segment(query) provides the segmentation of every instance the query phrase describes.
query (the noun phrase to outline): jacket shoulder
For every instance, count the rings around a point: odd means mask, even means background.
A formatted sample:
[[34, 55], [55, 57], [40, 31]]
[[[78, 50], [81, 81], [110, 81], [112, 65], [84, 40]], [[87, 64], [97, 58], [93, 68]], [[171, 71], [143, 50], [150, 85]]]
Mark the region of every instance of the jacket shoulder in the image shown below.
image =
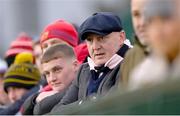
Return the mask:
[[34, 107], [36, 103], [35, 102], [36, 97], [40, 94], [38, 93], [32, 95], [26, 99], [22, 106], [22, 114], [25, 115], [33, 115], [33, 113]]
[[65, 94], [65, 91], [59, 93], [57, 93], [44, 99], [37, 104], [35, 105], [34, 109], [34, 113], [32, 114], [38, 115], [42, 115], [50, 112], [54, 106], [60, 102], [62, 98]]

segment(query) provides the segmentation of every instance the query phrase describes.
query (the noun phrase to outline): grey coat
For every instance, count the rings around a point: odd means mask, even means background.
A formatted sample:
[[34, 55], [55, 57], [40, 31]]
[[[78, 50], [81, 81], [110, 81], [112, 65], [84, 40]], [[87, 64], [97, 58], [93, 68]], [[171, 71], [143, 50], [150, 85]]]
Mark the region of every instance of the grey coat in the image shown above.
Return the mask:
[[[53, 114], [58, 112], [60, 113], [61, 108], [66, 107], [68, 107], [67, 103], [68, 104], [78, 101], [85, 100], [87, 99], [86, 92], [87, 94], [87, 89], [89, 82], [89, 81], [91, 77], [90, 68], [87, 62], [80, 67], [77, 77], [73, 82], [72, 84], [66, 92], [65, 96], [62, 99], [60, 103], [59, 103], [52, 109], [50, 114]], [[112, 88], [116, 88], [118, 83], [119, 77], [119, 72], [120, 64], [113, 69], [114, 70], [109, 71], [103, 79], [99, 86], [97, 93], [98, 96], [103, 96], [107, 94]]]
[[64, 91], [55, 94], [45, 98], [41, 101], [38, 103], [35, 102], [36, 99], [39, 94], [39, 93], [33, 95], [28, 98], [24, 103], [22, 107], [23, 108], [22, 113], [24, 115], [42, 115], [50, 112], [53, 107], [60, 102], [66, 91], [65, 89]]
[[65, 91], [62, 92], [58, 93], [57, 93], [44, 99], [40, 102], [34, 106], [34, 109], [33, 114], [36, 115], [42, 115], [50, 112], [53, 107], [60, 102], [65, 93]]

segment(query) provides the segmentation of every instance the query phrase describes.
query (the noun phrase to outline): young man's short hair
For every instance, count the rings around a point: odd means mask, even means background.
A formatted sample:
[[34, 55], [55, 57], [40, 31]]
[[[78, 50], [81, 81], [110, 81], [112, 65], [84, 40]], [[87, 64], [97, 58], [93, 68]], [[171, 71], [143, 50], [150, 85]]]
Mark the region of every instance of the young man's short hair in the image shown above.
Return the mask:
[[42, 57], [41, 62], [41, 63], [45, 63], [50, 61], [51, 60], [63, 57], [64, 58], [73, 59], [77, 58], [75, 56], [75, 54], [72, 47], [69, 46], [64, 44], [58, 44], [54, 45], [47, 49], [47, 51], [45, 51]]

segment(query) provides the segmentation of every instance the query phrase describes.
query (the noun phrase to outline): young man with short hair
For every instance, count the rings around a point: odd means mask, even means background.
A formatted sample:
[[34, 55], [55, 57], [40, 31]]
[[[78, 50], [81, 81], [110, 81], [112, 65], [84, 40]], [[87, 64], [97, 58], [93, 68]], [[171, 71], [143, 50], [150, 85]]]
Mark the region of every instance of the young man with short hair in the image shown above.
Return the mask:
[[43, 73], [46, 77], [48, 84], [50, 85], [52, 89], [51, 91], [47, 91], [41, 92], [30, 97], [26, 101], [23, 106], [23, 114], [28, 115], [26, 114], [31, 114], [41, 115], [50, 112], [51, 108], [58, 103], [66, 92], [66, 89], [70, 86], [76, 75], [76, 73], [79, 67], [78, 63], [75, 56], [74, 52], [72, 48], [64, 44], [56, 44], [47, 49], [44, 53], [41, 60], [42, 66], [42, 71]]

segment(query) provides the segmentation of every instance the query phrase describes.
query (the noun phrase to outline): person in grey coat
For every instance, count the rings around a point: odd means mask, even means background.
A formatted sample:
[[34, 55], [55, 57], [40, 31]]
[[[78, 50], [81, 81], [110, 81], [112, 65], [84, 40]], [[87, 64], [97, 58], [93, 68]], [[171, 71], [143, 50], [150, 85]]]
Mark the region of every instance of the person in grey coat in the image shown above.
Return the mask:
[[82, 104], [84, 100], [92, 99], [96, 97], [97, 96], [102, 96], [107, 95], [108, 92], [114, 90], [117, 86], [119, 79], [119, 71], [120, 65], [123, 60], [124, 55], [129, 48], [129, 46], [125, 44], [124, 43], [126, 39], [125, 33], [122, 26], [120, 18], [116, 15], [112, 13], [108, 12], [99, 12], [101, 13], [96, 13], [91, 16], [85, 20], [83, 24], [80, 27], [79, 34], [81, 39], [86, 41], [90, 57], [88, 57], [88, 62], [83, 64], [80, 68], [77, 77], [67, 91], [65, 95], [59, 103], [51, 110], [50, 114], [63, 114], [62, 109], [69, 106], [73, 103], [77, 102], [77, 104]]

